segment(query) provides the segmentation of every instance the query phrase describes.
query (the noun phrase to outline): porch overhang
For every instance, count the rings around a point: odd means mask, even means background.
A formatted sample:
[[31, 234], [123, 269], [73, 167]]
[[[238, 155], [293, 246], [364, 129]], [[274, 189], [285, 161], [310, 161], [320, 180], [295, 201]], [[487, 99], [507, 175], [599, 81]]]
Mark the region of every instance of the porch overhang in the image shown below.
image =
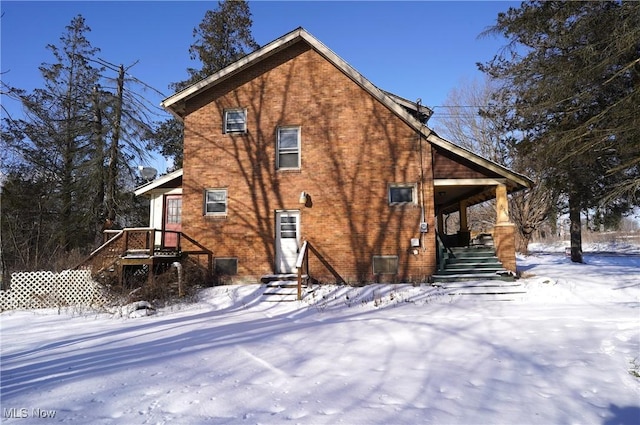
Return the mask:
[[448, 214], [459, 211], [462, 201], [468, 207], [496, 198], [496, 187], [500, 185], [506, 186], [508, 192], [511, 193], [528, 188], [506, 178], [469, 178], [465, 179], [434, 179], [434, 196], [436, 209], [439, 213]]
[[182, 186], [183, 169], [179, 169], [175, 171], [162, 176], [157, 179], [147, 183], [133, 190], [136, 197], [141, 195], [150, 196], [152, 191], [156, 189], [165, 189], [178, 188]]

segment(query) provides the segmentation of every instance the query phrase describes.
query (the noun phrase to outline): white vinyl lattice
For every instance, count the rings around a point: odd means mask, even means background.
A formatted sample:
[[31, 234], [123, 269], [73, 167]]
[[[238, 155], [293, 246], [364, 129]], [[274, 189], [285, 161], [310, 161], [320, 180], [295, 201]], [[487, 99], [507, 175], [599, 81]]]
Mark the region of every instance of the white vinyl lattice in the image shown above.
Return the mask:
[[15, 309], [45, 308], [69, 306], [101, 306], [107, 304], [107, 299], [98, 284], [92, 280], [90, 270], [69, 270], [59, 273], [54, 273], [49, 271], [12, 273], [9, 291], [0, 291], [0, 311]]

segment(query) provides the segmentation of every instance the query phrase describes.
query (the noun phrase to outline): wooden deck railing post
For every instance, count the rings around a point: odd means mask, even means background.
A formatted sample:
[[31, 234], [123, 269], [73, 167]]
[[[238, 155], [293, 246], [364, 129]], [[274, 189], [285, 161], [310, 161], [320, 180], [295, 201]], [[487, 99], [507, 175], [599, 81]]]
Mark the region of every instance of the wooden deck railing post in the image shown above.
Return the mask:
[[297, 299], [298, 301], [302, 300], [302, 270], [300, 269], [298, 269], [297, 282]]
[[155, 249], [155, 233], [156, 233], [155, 229], [151, 229], [148, 234], [149, 245], [149, 255], [152, 256], [153, 256]]
[[308, 247], [310, 246], [306, 240], [300, 249], [296, 263], [297, 273], [297, 297], [298, 301], [302, 300], [302, 277], [305, 264], [307, 264], [308, 254]]

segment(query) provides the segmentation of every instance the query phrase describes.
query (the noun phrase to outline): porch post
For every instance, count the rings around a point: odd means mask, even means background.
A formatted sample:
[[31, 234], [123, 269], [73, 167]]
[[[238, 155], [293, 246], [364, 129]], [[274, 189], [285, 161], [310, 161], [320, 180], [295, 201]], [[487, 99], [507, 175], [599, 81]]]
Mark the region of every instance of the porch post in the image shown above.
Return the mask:
[[467, 200], [463, 200], [459, 202], [459, 208], [460, 228], [458, 232], [458, 246], [465, 246], [469, 245], [470, 239], [470, 232], [468, 227], [467, 208]]
[[496, 220], [496, 224], [510, 223], [508, 204], [506, 184], [498, 184], [496, 187], [496, 213], [497, 215]]
[[466, 200], [462, 200], [459, 204], [460, 216], [460, 232], [464, 232], [469, 230], [468, 226], [467, 209], [467, 204]]
[[493, 234], [494, 243], [496, 250], [496, 254], [502, 263], [505, 269], [516, 272], [515, 241], [515, 226], [510, 220], [509, 215], [507, 193], [507, 189], [505, 184], [498, 184], [496, 187], [496, 223]]
[[444, 222], [443, 213], [440, 211], [438, 211], [437, 216], [437, 229], [441, 236], [442, 235], [444, 234]]

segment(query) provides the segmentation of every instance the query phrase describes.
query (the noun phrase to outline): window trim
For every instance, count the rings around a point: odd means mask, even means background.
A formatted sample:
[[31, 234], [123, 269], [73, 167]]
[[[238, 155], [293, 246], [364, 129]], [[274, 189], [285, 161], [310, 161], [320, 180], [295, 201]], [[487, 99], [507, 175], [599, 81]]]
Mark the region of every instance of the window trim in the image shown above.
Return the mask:
[[[226, 217], [228, 213], [228, 192], [227, 188], [209, 188], [204, 190], [203, 211], [205, 216], [216, 217]], [[224, 192], [224, 211], [214, 211], [208, 212], [208, 194], [215, 192]], [[215, 203], [220, 205], [220, 202]]]
[[[389, 205], [393, 206], [404, 205], [417, 205], [418, 202], [417, 197], [417, 183], [392, 183], [388, 185], [387, 196]], [[397, 202], [392, 202], [392, 190], [397, 188], [404, 189], [411, 189], [411, 195], [412, 199], [411, 201]]]
[[[276, 170], [297, 170], [301, 169], [301, 126], [278, 126], [276, 130]], [[283, 152], [280, 146], [281, 130], [290, 130], [292, 129], [297, 130], [297, 147], [295, 150], [297, 157], [297, 166], [293, 167], [284, 167], [280, 166], [280, 158], [281, 152], [286, 154], [290, 154], [294, 153], [294, 149], [286, 148]]]
[[[243, 134], [247, 133], [247, 108], [225, 108], [223, 111], [223, 134]], [[244, 116], [243, 128], [239, 130], [238, 129], [234, 130], [230, 130], [228, 127], [228, 114], [232, 112], [242, 112]]]
[[[396, 255], [374, 255], [372, 258], [372, 273], [375, 275], [393, 275], [398, 274], [399, 266], [399, 257]], [[376, 259], [381, 260], [395, 260], [395, 271], [376, 271]]]
[[[238, 257], [216, 257], [213, 262], [214, 270], [215, 275], [232, 276], [238, 275]], [[218, 264], [222, 262], [229, 262], [233, 264], [232, 266], [233, 272], [227, 273], [222, 272], [223, 267], [219, 267]]]

